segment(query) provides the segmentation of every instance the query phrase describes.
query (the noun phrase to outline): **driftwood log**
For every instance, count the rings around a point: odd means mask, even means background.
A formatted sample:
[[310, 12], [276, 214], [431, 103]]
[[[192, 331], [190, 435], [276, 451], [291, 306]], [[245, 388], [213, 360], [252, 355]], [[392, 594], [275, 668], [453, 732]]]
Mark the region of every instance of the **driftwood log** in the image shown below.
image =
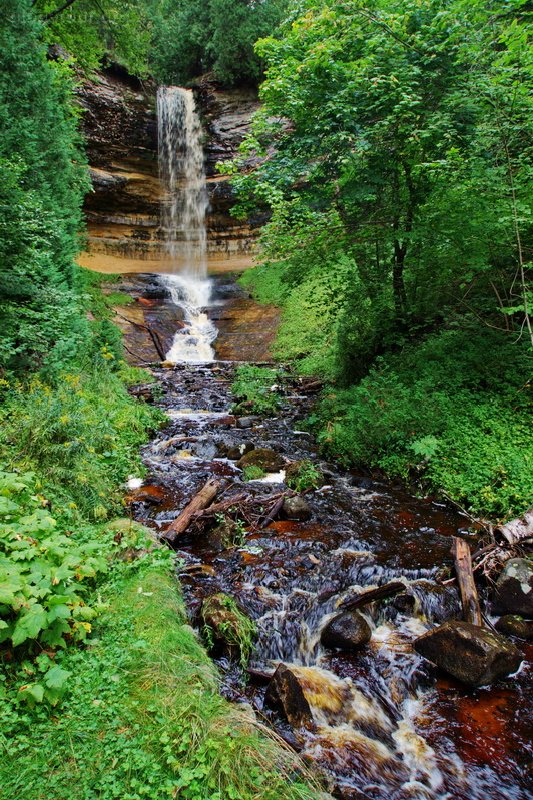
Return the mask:
[[170, 525], [161, 538], [170, 544], [174, 544], [179, 537], [186, 531], [196, 514], [211, 505], [222, 485], [220, 481], [209, 479], [202, 488], [193, 498]]
[[374, 589], [366, 591], [356, 597], [343, 602], [339, 607], [342, 609], [348, 609], [353, 610], [369, 604], [375, 601], [389, 598], [401, 592], [405, 591], [406, 586], [403, 582], [395, 581]]
[[471, 551], [467, 542], [459, 537], [453, 537], [452, 553], [454, 557], [456, 574], [460, 592], [464, 618], [466, 622], [483, 627], [483, 620], [477, 591], [473, 575]]
[[518, 544], [519, 542], [529, 538], [533, 538], [533, 508], [531, 508], [521, 517], [513, 520], [499, 527], [495, 528], [495, 534], [504, 539], [508, 544], [513, 545]]

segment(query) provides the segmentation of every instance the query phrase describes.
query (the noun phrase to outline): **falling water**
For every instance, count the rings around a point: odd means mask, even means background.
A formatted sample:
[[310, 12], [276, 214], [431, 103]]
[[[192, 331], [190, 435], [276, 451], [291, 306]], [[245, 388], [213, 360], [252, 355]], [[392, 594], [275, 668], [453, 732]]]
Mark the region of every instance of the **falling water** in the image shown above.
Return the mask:
[[167, 360], [175, 362], [207, 362], [213, 359], [212, 342], [216, 336], [216, 329], [203, 310], [210, 302], [210, 283], [207, 277], [207, 240], [205, 218], [208, 205], [200, 122], [197, 115], [192, 91], [177, 87], [160, 87], [157, 95], [158, 151], [160, 175], [164, 190], [161, 206], [161, 224], [166, 252], [173, 270], [164, 278], [173, 302], [183, 309], [185, 326], [176, 333], [171, 349], [167, 354]]

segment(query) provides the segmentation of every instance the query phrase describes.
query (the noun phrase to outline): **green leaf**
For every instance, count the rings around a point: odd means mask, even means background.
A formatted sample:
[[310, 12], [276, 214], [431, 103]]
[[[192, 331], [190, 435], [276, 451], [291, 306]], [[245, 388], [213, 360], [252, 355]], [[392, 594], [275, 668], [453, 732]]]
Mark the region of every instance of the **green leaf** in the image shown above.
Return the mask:
[[62, 690], [65, 686], [72, 673], [56, 665], [49, 670], [44, 676], [45, 684], [48, 688], [56, 690]]

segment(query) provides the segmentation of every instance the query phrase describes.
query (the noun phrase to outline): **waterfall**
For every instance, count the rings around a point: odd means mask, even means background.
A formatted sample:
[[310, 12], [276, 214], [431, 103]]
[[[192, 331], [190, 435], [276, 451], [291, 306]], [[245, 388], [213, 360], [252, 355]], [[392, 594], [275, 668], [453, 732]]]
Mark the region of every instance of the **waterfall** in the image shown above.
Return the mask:
[[161, 226], [166, 254], [171, 264], [171, 273], [163, 277], [174, 303], [183, 309], [185, 326], [176, 333], [171, 349], [167, 354], [167, 360], [175, 362], [205, 362], [214, 359], [211, 344], [216, 336], [216, 329], [203, 310], [210, 302], [210, 283], [207, 277], [207, 239], [205, 219], [208, 203], [200, 123], [197, 115], [192, 91], [177, 87], [159, 87], [157, 95], [158, 146], [159, 171], [163, 189], [161, 204]]

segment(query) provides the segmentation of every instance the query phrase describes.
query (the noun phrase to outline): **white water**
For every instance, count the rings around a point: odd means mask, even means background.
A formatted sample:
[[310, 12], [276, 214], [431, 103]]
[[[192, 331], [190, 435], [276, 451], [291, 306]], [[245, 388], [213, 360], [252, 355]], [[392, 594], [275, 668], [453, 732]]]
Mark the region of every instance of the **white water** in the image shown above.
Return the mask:
[[172, 301], [183, 309], [185, 326], [176, 333], [172, 346], [165, 358], [173, 362], [210, 362], [214, 355], [211, 345], [216, 336], [216, 329], [203, 309], [209, 305], [211, 287], [207, 275], [207, 239], [205, 219], [208, 203], [200, 123], [197, 115], [192, 91], [177, 87], [159, 87], [157, 97], [158, 137], [158, 154], [160, 175], [164, 190], [161, 206], [161, 226], [167, 255], [172, 265], [172, 273], [164, 276], [163, 280], [170, 291]]

